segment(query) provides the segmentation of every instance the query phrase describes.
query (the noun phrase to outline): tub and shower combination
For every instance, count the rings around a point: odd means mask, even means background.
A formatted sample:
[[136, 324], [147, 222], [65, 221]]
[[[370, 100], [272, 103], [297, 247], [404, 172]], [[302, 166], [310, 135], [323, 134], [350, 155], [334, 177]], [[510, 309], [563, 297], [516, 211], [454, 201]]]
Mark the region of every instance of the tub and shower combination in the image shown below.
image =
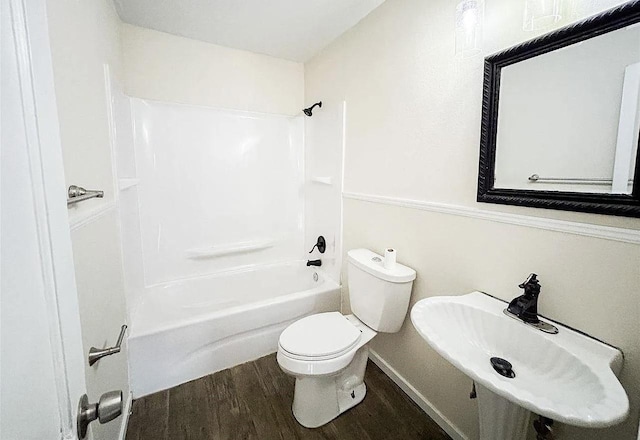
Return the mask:
[[[280, 334], [288, 324], [306, 315], [340, 309], [340, 287], [337, 281], [339, 244], [327, 218], [328, 209], [322, 205], [322, 220], [312, 220], [320, 205], [308, 197], [326, 198], [333, 193], [339, 202], [340, 189], [330, 184], [308, 184], [315, 179], [305, 177], [311, 164], [305, 158], [303, 116], [269, 115], [141, 100], [120, 95], [114, 97], [115, 117], [120, 136], [116, 154], [120, 189], [119, 198], [123, 243], [123, 260], [128, 299], [130, 331], [128, 341], [131, 387], [135, 398], [156, 392], [276, 352]], [[306, 253], [319, 234], [325, 235], [331, 245], [324, 255]], [[323, 259], [324, 267], [306, 267], [307, 256]]]

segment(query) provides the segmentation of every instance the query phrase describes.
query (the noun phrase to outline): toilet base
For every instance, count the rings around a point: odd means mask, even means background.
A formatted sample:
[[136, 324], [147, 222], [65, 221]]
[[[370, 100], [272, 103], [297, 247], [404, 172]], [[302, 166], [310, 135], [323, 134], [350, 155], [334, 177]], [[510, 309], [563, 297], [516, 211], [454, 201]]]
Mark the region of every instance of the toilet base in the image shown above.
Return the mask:
[[346, 369], [334, 375], [315, 377], [296, 377], [294, 396], [292, 408], [293, 415], [302, 426], [309, 428], [314, 428], [324, 425], [363, 400], [366, 394], [366, 386], [364, 382], [364, 377], [368, 356], [368, 346], [359, 348], [352, 361]]
[[339, 403], [339, 409], [340, 411], [338, 415], [342, 413], [355, 406], [364, 400], [366, 393], [366, 385], [364, 382], [348, 392], [343, 391], [339, 391], [338, 395]]

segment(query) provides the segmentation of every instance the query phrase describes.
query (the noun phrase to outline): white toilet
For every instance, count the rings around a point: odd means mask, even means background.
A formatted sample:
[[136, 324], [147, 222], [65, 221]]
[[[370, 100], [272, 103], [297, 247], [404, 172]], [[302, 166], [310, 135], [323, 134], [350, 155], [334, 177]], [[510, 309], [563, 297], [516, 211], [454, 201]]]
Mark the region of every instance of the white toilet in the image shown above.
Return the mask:
[[292, 410], [297, 421], [305, 427], [314, 428], [325, 424], [363, 400], [366, 392], [364, 376], [368, 355], [368, 343], [378, 332], [393, 333], [399, 331], [407, 314], [412, 285], [416, 275], [415, 270], [397, 263], [393, 269], [384, 269], [382, 257], [365, 248], [348, 251], [348, 277], [349, 295], [353, 315], [345, 316], [338, 312], [319, 313], [298, 320], [284, 330], [279, 339], [277, 360], [282, 370], [296, 378]]

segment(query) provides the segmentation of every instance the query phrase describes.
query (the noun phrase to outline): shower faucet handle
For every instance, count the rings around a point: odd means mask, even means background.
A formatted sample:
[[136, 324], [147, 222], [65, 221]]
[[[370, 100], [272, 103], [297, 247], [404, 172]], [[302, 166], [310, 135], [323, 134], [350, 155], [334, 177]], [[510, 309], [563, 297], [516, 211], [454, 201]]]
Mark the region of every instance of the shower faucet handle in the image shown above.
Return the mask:
[[324, 237], [323, 236], [319, 236], [316, 243], [309, 252], [310, 255], [316, 248], [317, 248], [320, 253], [324, 253], [326, 249], [326, 241]]

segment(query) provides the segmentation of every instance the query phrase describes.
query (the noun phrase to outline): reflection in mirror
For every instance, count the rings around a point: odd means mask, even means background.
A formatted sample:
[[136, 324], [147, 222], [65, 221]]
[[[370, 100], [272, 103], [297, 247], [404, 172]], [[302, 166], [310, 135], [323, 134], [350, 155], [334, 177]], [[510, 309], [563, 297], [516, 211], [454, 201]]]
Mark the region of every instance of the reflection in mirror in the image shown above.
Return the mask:
[[631, 0], [609, 10], [507, 49], [485, 58], [477, 200], [482, 202], [636, 217], [640, 217], [640, 155], [638, 151], [640, 122], [640, 0]]
[[631, 194], [640, 132], [640, 26], [638, 23], [506, 66], [501, 69], [496, 140], [494, 188], [617, 194]]

